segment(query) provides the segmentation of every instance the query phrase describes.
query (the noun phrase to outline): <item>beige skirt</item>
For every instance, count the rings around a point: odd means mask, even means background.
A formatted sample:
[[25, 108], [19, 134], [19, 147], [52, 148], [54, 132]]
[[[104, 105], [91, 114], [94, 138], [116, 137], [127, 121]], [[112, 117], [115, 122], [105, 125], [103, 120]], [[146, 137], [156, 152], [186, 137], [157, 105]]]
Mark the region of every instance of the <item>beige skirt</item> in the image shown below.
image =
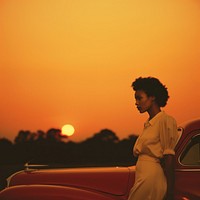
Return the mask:
[[167, 187], [166, 178], [164, 174], [163, 170], [158, 159], [144, 155], [140, 155], [137, 162], [136, 167], [135, 183], [130, 191], [129, 197], [128, 200], [162, 200], [164, 199]]

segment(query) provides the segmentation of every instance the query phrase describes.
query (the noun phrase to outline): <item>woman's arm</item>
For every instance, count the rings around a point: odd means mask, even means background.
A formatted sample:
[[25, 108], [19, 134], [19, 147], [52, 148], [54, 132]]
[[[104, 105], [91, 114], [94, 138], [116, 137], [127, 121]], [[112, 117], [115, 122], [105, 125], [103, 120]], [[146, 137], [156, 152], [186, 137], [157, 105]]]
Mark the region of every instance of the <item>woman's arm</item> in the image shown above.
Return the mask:
[[174, 155], [166, 154], [168, 155], [164, 155], [164, 160], [163, 158], [164, 164], [163, 162], [164, 172], [166, 177], [167, 183], [167, 188], [166, 199], [169, 200], [173, 200], [174, 198], [174, 183], [175, 179], [174, 168]]

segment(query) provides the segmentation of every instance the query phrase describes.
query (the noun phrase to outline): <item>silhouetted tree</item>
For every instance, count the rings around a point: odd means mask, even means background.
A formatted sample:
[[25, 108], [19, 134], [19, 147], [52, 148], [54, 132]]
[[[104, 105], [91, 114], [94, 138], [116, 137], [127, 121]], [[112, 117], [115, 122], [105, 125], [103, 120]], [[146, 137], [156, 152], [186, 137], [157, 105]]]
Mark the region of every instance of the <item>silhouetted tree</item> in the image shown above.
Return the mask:
[[12, 157], [13, 150], [13, 146], [12, 142], [5, 138], [1, 138], [0, 141], [0, 161], [1, 165], [3, 163], [9, 163]]
[[60, 142], [62, 138], [61, 131], [60, 129], [59, 129], [52, 128], [48, 130], [46, 136], [47, 141], [52, 142]]
[[[5, 138], [0, 138], [0, 148], [6, 148], [12, 146], [13, 145], [11, 141]], [[1, 149], [1, 150], [2, 150], [3, 149]]]
[[125, 138], [119, 142], [118, 147], [118, 160], [125, 165], [134, 165], [136, 163], [137, 159], [137, 158], [133, 156], [133, 147], [136, 141], [137, 137], [138, 136], [133, 135], [129, 135], [128, 138]]
[[96, 140], [98, 140], [108, 142], [112, 142], [114, 143], [119, 142], [119, 139], [114, 132], [108, 129], [104, 129], [102, 130], [98, 133], [95, 134], [93, 138]]
[[41, 143], [45, 141], [46, 139], [46, 133], [44, 131], [40, 130], [39, 129], [36, 133], [37, 137], [36, 141], [39, 143]]
[[32, 137], [33, 139], [31, 132], [30, 131], [26, 131], [23, 130], [19, 131], [19, 132], [14, 141], [16, 144], [24, 143], [30, 141], [31, 139]]
[[94, 136], [85, 140], [86, 142], [90, 141], [91, 142], [106, 142], [115, 143], [119, 142], [119, 139], [114, 132], [108, 129], [104, 129], [99, 132], [93, 135]]

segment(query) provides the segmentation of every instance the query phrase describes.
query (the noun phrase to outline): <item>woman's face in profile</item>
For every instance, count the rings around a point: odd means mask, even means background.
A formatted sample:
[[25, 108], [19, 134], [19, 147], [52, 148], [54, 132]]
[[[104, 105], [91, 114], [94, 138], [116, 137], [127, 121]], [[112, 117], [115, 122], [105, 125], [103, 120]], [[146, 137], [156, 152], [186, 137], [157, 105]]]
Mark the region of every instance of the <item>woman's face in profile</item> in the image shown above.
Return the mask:
[[151, 108], [153, 101], [154, 103], [155, 97], [149, 96], [142, 90], [137, 90], [135, 93], [135, 100], [136, 100], [135, 104], [140, 113], [143, 113], [147, 111]]

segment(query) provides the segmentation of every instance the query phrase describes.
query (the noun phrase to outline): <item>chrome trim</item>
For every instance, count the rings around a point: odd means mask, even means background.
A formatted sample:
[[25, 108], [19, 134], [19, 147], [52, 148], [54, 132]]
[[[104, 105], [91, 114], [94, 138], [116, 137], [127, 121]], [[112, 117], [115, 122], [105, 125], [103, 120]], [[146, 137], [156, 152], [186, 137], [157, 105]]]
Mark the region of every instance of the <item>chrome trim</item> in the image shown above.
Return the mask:
[[[25, 166], [25, 170], [23, 170], [27, 172], [35, 170], [39, 168], [43, 167], [47, 167], [50, 165], [46, 165], [34, 164], [25, 163], [24, 168]], [[33, 168], [34, 168], [34, 169], [33, 170]], [[36, 168], [36, 169], [35, 169], [35, 168]]]
[[29, 166], [29, 163], [25, 163], [24, 167], [26, 168], [23, 170], [18, 171], [9, 176], [6, 180], [7, 180], [7, 187], [11, 186], [10, 185], [11, 179], [16, 175], [23, 172], [32, 172], [38, 170], [38, 168], [44, 167], [48, 167], [48, 165], [44, 165], [34, 164], [30, 164]]
[[196, 172], [200, 172], [200, 169], [177, 169], [174, 171], [180, 172], [181, 171], [190, 172], [191, 170], [191, 172], [195, 171]]
[[178, 127], [177, 129], [178, 133], [178, 138], [176, 142], [175, 147], [177, 145], [183, 133], [184, 129], [182, 127]]
[[7, 181], [7, 187], [11, 186], [10, 185], [10, 182], [13, 177], [18, 174], [22, 172], [24, 172], [24, 170], [19, 170], [21, 171], [18, 171], [11, 175], [6, 179]]

